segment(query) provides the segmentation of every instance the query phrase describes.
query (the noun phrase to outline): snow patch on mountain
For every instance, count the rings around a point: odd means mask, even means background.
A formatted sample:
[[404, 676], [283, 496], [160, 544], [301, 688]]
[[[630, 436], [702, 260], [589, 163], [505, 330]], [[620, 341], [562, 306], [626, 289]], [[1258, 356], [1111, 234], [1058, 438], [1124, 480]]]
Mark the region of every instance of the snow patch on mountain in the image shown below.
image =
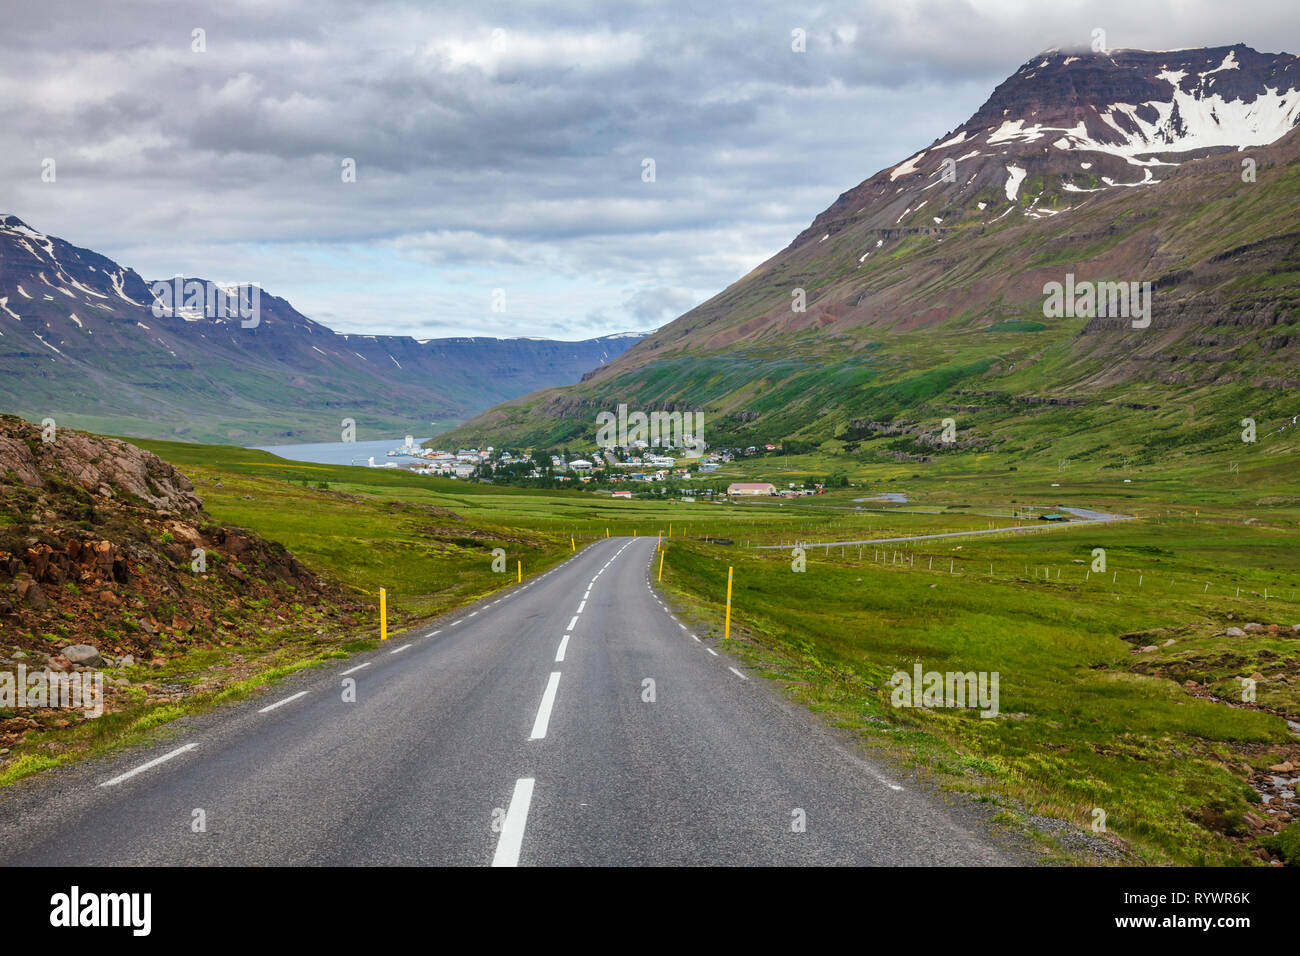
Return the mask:
[[146, 303], [138, 302], [126, 294], [124, 290], [124, 272], [120, 269], [110, 276], [110, 280], [118, 297], [130, 304], [142, 307], [148, 307]]
[[915, 156], [896, 167], [889, 175], [892, 182], [903, 176], [912, 174], [917, 171], [917, 165], [927, 151], [923, 151]]
[[48, 348], [58, 354], [62, 355], [63, 353], [53, 345], [45, 341], [40, 334], [35, 334], [36, 339]]
[[[36, 242], [50, 259], [54, 259], [53, 243], [48, 237], [32, 229], [20, 221], [11, 217], [5, 217], [0, 223], [0, 230], [15, 235], [26, 237]], [[35, 258], [42, 259], [24, 240], [22, 243]]]
[[1016, 201], [1020, 186], [1027, 174], [1027, 170], [1018, 166], [1008, 165], [1006, 168], [1009, 174], [1009, 176], [1004, 187], [1007, 198], [1012, 202]]
[[103, 299], [107, 299], [108, 297], [101, 293], [87, 287], [78, 281], [74, 279], [71, 282], [72, 286], [85, 294]]
[[1090, 135], [1083, 120], [1069, 128], [1030, 124], [1023, 119], [1007, 119], [987, 136], [988, 144], [1030, 144], [1056, 133], [1051, 145], [1062, 150], [1090, 150], [1129, 158], [1159, 152], [1183, 152], [1218, 147], [1244, 148], [1272, 144], [1300, 123], [1300, 89], [1280, 90], [1271, 86], [1253, 100], [1226, 100], [1218, 94], [1187, 93], [1177, 85], [1186, 73], [1166, 71], [1158, 75], [1174, 86], [1169, 101], [1150, 100], [1142, 104], [1116, 102], [1098, 110], [1098, 118], [1112, 129], [1121, 142], [1107, 142]]
[[1240, 65], [1236, 62], [1236, 51], [1230, 50], [1220, 65], [1214, 69], [1201, 73], [1202, 77], [1225, 70], [1240, 69]]

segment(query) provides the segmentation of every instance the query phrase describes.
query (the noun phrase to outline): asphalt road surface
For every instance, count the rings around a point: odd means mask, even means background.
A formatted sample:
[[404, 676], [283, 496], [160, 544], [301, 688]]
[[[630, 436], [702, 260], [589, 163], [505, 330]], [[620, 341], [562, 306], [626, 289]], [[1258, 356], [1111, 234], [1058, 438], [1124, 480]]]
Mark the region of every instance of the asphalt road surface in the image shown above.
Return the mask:
[[0, 792], [0, 862], [5, 865], [258, 864], [332, 865], [987, 864], [1024, 862], [988, 835], [962, 807], [948, 807], [901, 776], [863, 759], [674, 616], [652, 587], [655, 539], [613, 538], [596, 543], [540, 577], [334, 666], [303, 670], [244, 702], [182, 720], [167, 741], [44, 773]]
[[863, 546], [871, 544], [901, 543], [996, 534], [1022, 534], [1079, 527], [1083, 525], [1104, 524], [1125, 521], [1136, 520], [1135, 516], [1111, 514], [1077, 508], [1061, 508], [1057, 510], [1069, 512], [1081, 520], [1071, 522], [1047, 523], [986, 529], [977, 529], [955, 532], [932, 533], [899, 537], [827, 541], [796, 541], [786, 544], [754, 546], [758, 550], [788, 550], [796, 547], [811, 548], [842, 546]]

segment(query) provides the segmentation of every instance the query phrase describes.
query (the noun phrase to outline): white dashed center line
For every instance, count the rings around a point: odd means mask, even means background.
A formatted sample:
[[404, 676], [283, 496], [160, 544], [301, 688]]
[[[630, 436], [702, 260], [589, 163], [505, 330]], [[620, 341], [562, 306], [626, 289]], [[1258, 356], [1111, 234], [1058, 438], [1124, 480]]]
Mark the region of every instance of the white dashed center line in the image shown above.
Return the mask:
[[516, 782], [509, 807], [506, 814], [497, 848], [492, 863], [492, 867], [517, 867], [530, 804], [536, 778], [520, 778]]
[[576, 614], [571, 620], [566, 629], [566, 631], [572, 631], [574, 628], [578, 620], [578, 616]]
[[566, 634], [562, 639], [559, 645], [555, 659], [555, 662], [559, 663], [564, 662], [566, 649], [569, 639], [569, 635]]
[[530, 740], [544, 739], [546, 737], [551, 711], [553, 707], [560, 678], [562, 672], [551, 672], [530, 736]]

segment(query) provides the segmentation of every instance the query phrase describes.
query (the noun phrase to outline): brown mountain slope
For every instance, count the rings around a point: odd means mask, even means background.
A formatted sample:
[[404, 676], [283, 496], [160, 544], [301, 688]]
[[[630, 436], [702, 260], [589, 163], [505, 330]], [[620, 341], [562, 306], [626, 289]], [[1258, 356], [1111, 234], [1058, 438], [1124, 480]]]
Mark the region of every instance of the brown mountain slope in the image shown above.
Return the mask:
[[[981, 134], [919, 155], [953, 152], [997, 138], [998, 156], [958, 161], [956, 182], [943, 181], [941, 160], [930, 168], [912, 158], [844, 194], [789, 246], [743, 278], [570, 388], [542, 391], [493, 409], [459, 431], [464, 438], [546, 444], [594, 436], [594, 414], [624, 401], [641, 408], [700, 409], [711, 423], [710, 441], [843, 437], [855, 421], [919, 414], [969, 391], [1158, 405], [1173, 401], [1238, 402], [1240, 389], [1255, 389], [1264, 414], [1279, 414], [1297, 380], [1300, 333], [1295, 327], [1300, 290], [1300, 235], [1296, 213], [1300, 187], [1300, 132], [1284, 133], [1274, 144], [1232, 151], [1219, 146], [1182, 149], [1160, 167], [1133, 165], [1175, 152], [1115, 155], [1116, 143], [1061, 147], [1039, 137], [1000, 139], [978, 114], [964, 129]], [[1136, 330], [1127, 318], [1046, 317], [1044, 285], [1066, 281], [1069, 274], [1081, 281], [1151, 282], [1152, 324]], [[1103, 159], [1134, 171], [1136, 184], [1157, 167], [1160, 175], [1140, 185], [1081, 185]], [[1186, 52], [1185, 60], [1224, 61], [1239, 47]], [[1148, 71], [1186, 73], [1191, 61], [1173, 71], [1144, 53]], [[1010, 199], [1007, 167], [1024, 169]], [[1270, 69], [1294, 72], [1294, 58], [1281, 57]], [[1278, 81], [1258, 62], [1256, 85]], [[799, 289], [807, 298], [806, 311], [791, 308]]]

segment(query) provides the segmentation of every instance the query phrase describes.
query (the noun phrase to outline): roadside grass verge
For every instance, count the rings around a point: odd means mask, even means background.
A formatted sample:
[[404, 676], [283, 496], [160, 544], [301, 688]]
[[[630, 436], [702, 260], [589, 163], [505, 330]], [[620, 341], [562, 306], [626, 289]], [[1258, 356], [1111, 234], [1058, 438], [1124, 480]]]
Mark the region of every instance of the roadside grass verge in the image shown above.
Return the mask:
[[[63, 729], [46, 730], [30, 734], [23, 741], [25, 751], [0, 771], [0, 787], [6, 786], [40, 771], [76, 760], [105, 756], [127, 748], [144, 745], [175, 735], [174, 720], [207, 711], [221, 704], [245, 699], [263, 687], [300, 670], [349, 656], [339, 647], [325, 649], [301, 645], [280, 647], [261, 660], [248, 664], [256, 670], [250, 675], [224, 681], [199, 692], [171, 701], [143, 702], [143, 689], [132, 687], [139, 702]], [[128, 672], [144, 672], [157, 679], [158, 673], [148, 668], [131, 668]]]

